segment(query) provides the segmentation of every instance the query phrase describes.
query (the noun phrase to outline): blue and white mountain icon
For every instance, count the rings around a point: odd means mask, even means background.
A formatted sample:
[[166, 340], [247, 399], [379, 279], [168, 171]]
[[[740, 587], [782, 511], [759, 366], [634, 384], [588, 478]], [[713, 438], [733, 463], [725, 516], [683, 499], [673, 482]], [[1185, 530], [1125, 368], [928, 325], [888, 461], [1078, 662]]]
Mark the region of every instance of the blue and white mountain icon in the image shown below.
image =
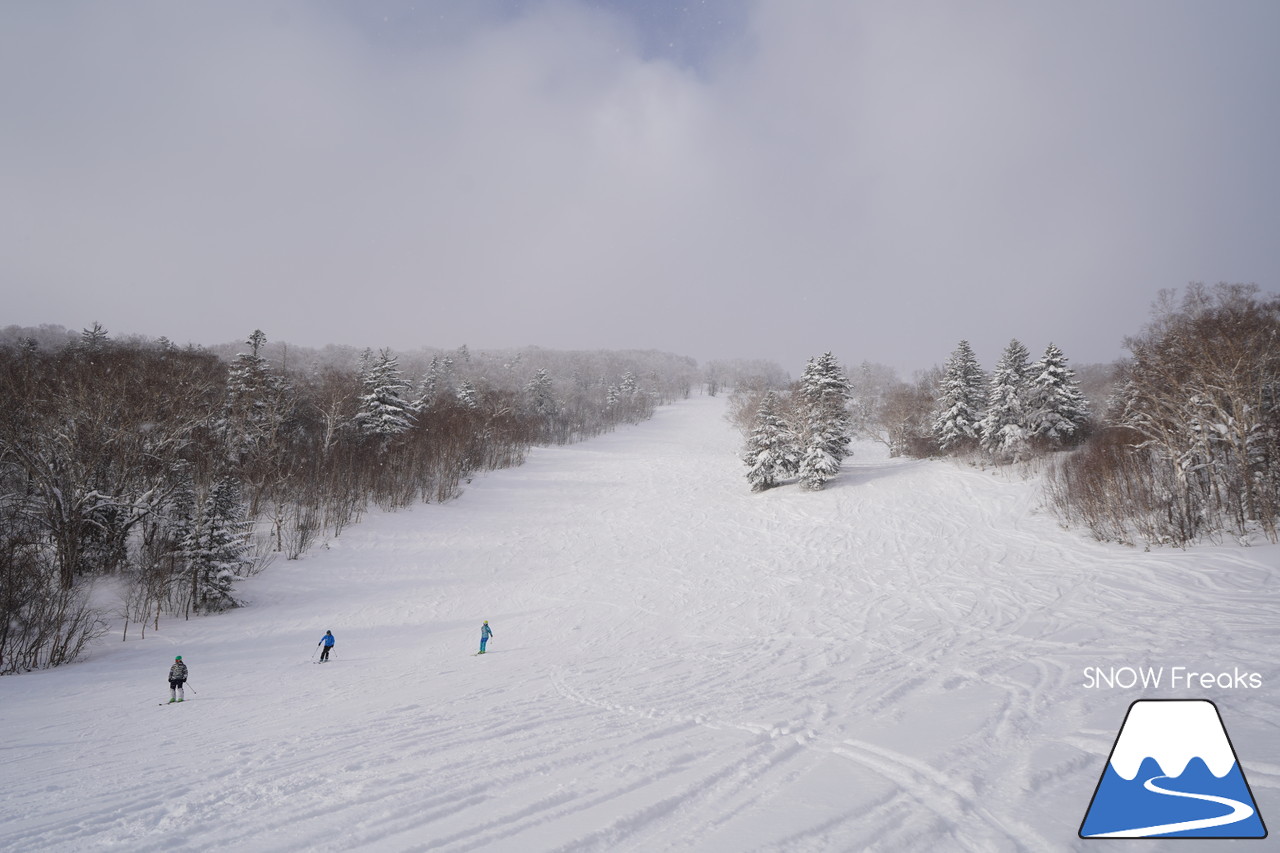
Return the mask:
[[1200, 838], [1265, 838], [1268, 834], [1215, 704], [1207, 700], [1138, 700], [1131, 704], [1078, 834], [1083, 838], [1195, 837]]

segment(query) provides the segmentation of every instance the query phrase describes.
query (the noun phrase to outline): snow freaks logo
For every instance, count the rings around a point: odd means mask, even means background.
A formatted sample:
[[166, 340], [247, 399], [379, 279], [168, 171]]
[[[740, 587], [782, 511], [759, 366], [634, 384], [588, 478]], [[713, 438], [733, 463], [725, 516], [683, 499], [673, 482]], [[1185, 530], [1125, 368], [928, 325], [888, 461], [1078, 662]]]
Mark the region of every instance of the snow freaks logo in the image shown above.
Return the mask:
[[1266, 838], [1267, 832], [1215, 704], [1206, 700], [1137, 700], [1130, 706], [1079, 831], [1080, 838], [1131, 838], [1174, 837], [1254, 839]]

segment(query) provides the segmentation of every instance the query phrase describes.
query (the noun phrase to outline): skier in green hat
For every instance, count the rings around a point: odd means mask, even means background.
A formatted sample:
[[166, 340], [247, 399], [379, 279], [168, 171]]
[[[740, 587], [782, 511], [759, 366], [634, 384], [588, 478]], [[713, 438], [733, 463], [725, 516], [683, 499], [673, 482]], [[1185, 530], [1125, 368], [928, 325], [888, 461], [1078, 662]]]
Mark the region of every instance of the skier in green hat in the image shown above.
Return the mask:
[[177, 655], [169, 673], [169, 683], [171, 691], [171, 697], [169, 701], [171, 703], [184, 701], [184, 697], [183, 686], [188, 676], [188, 667], [183, 663], [181, 655]]

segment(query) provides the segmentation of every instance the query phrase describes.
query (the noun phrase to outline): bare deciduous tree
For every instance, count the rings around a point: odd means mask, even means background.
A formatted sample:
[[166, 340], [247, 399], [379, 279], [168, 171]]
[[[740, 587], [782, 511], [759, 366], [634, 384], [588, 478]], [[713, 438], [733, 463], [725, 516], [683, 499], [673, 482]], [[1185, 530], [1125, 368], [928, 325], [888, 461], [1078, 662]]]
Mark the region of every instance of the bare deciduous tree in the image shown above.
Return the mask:
[[[1189, 286], [1179, 302], [1173, 292], [1163, 293], [1147, 330], [1125, 342], [1133, 355], [1121, 372], [1121, 385], [1111, 415], [1112, 425], [1125, 431], [1109, 433], [1107, 445], [1071, 459], [1058, 470], [1054, 483], [1056, 504], [1063, 516], [1085, 520], [1098, 535], [1116, 539], [1117, 509], [1109, 505], [1139, 492], [1144, 500], [1129, 502], [1128, 522], [1145, 540], [1183, 545], [1199, 537], [1225, 531], [1243, 536], [1257, 530], [1276, 540], [1280, 488], [1280, 299], [1261, 296], [1254, 285], [1219, 284], [1215, 287]], [[1129, 437], [1127, 456], [1114, 446], [1116, 434]], [[1104, 524], [1089, 521], [1095, 518], [1112, 519]]]

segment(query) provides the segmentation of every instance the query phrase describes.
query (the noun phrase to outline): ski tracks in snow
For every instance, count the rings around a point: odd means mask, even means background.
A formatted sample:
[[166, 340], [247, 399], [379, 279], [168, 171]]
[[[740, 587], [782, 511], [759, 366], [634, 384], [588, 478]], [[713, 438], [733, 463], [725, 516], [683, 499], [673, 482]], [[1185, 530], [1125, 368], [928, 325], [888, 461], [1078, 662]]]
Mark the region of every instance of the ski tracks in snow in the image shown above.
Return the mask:
[[[101, 649], [101, 660], [22, 680], [31, 696], [2, 710], [21, 740], [9, 764], [31, 781], [0, 798], [0, 849], [223, 849], [347, 851], [788, 851], [890, 850], [1032, 851], [1080, 849], [1075, 833], [1129, 695], [1089, 693], [1079, 685], [1084, 665], [1181, 665], [1189, 646], [1276, 678], [1276, 548], [1149, 553], [1094, 543], [1036, 512], [1036, 485], [947, 462], [891, 460], [865, 444], [824, 492], [805, 493], [793, 485], [753, 495], [746, 486], [721, 400], [702, 398], [661, 409], [652, 421], [577, 446], [537, 450], [525, 466], [476, 480], [458, 502], [369, 518], [302, 562], [275, 565], [248, 587], [264, 604], [224, 616], [167, 626], [160, 638]], [[153, 642], [195, 647], [201, 699], [158, 720], [102, 720], [64, 700], [82, 677], [98, 703], [126, 703], [141, 679], [155, 680]], [[1233, 736], [1276, 741], [1273, 699], [1241, 696]], [[340, 640], [331, 666], [284, 665], [300, 635], [314, 639], [328, 627]], [[89, 731], [96, 757], [79, 759], [35, 721], [52, 706], [60, 730]], [[491, 655], [472, 658], [482, 617], [496, 629]], [[1265, 764], [1249, 777], [1256, 787], [1280, 788], [1280, 769]]]

